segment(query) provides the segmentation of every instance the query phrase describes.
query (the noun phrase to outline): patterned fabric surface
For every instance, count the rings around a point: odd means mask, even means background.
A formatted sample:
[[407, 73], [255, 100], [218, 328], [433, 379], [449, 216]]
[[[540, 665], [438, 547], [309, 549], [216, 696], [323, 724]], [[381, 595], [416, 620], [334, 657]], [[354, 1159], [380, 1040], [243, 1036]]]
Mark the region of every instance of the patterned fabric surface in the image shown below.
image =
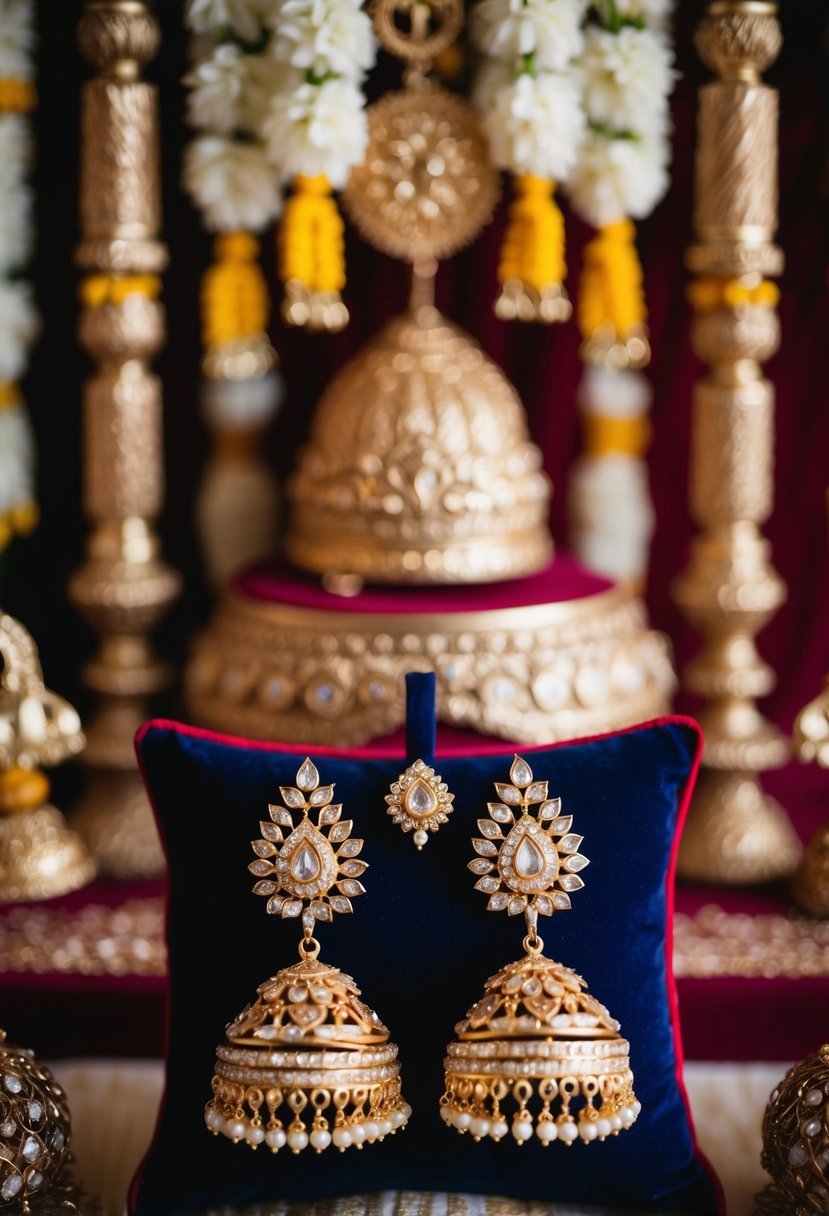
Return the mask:
[[[130, 1179], [150, 1140], [163, 1086], [163, 1067], [159, 1061], [68, 1061], [51, 1065], [58, 1079], [65, 1086], [70, 1103], [79, 1178], [90, 1191], [100, 1192], [107, 1216], [123, 1216]], [[753, 1216], [753, 1197], [767, 1180], [759, 1164], [761, 1117], [770, 1092], [788, 1069], [784, 1064], [741, 1065], [693, 1063], [686, 1066], [686, 1082], [701, 1146], [719, 1173], [726, 1192], [729, 1216]], [[315, 1216], [608, 1216], [607, 1212], [535, 1204], [519, 1209], [512, 1200], [507, 1207], [500, 1200], [453, 1196], [402, 1196], [395, 1201], [389, 1197], [376, 1197], [372, 1209], [361, 1199], [316, 1207]], [[288, 1205], [259, 1205], [245, 1209], [244, 1216], [298, 1216]], [[242, 1216], [225, 1209], [215, 1209], [209, 1216]]]

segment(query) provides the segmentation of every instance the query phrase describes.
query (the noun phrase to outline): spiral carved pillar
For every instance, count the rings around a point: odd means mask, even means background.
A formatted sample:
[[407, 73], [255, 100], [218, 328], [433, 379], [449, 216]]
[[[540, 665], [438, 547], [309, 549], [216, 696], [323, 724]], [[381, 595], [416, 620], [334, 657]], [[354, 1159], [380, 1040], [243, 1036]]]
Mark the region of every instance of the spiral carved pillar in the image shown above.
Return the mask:
[[138, 0], [95, 0], [87, 3], [79, 28], [79, 47], [99, 73], [83, 86], [81, 113], [81, 239], [75, 258], [84, 272], [79, 339], [97, 366], [83, 389], [84, 508], [91, 525], [86, 561], [69, 581], [69, 598], [101, 637], [97, 654], [85, 667], [84, 679], [102, 698], [88, 730], [88, 745], [84, 758], [90, 770], [87, 794], [74, 820], [104, 870], [116, 877], [136, 877], [160, 872], [164, 861], [136, 763], [132, 737], [147, 714], [147, 698], [167, 685], [170, 673], [153, 652], [150, 635], [179, 592], [179, 577], [162, 561], [153, 524], [161, 509], [163, 492], [162, 411], [160, 383], [149, 364], [164, 342], [165, 322], [157, 275], [166, 266], [166, 248], [157, 238], [160, 225], [159, 145], [156, 89], [141, 80], [142, 66], [156, 54], [160, 33], [155, 19]]
[[691, 477], [691, 509], [702, 530], [694, 542], [691, 563], [674, 588], [677, 602], [704, 637], [703, 650], [685, 672], [685, 686], [707, 699], [700, 718], [705, 738], [703, 768], [681, 847], [678, 872], [690, 880], [746, 884], [763, 882], [790, 873], [799, 858], [800, 845], [782, 808], [762, 791], [758, 773], [785, 764], [789, 751], [786, 739], [759, 712], [754, 699], [771, 691], [775, 674], [757, 653], [754, 637], [785, 599], [785, 586], [771, 565], [769, 547], [760, 530], [772, 510], [774, 391], [760, 366], [776, 351], [780, 339], [775, 287], [764, 276], [780, 274], [783, 256], [772, 240], [777, 226], [777, 92], [763, 84], [759, 75], [777, 58], [781, 43], [776, 4], [751, 2], [711, 2], [697, 32], [697, 49], [718, 77], [700, 90], [694, 223], [696, 239], [686, 259], [697, 278], [690, 291], [695, 308], [692, 338], [695, 351], [710, 367], [695, 389]]

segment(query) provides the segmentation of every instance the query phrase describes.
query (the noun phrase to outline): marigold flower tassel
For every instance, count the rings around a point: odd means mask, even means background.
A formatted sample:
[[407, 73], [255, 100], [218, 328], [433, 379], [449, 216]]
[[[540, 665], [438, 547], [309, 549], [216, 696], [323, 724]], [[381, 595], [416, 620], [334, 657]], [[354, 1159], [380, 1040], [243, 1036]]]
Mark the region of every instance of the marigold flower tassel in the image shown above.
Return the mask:
[[508, 225], [502, 248], [498, 274], [501, 292], [495, 306], [496, 316], [505, 320], [537, 321], [548, 323], [567, 321], [573, 312], [563, 283], [566, 273], [564, 220], [554, 197], [555, 182], [525, 173], [514, 178], [515, 198], [511, 205]]
[[222, 584], [237, 568], [271, 551], [276, 539], [278, 500], [276, 481], [262, 458], [260, 436], [280, 407], [284, 387], [277, 369], [277, 357], [268, 337], [269, 293], [258, 259], [260, 242], [249, 233], [235, 232], [219, 236], [214, 243], [215, 262], [203, 275], [201, 293], [204, 354], [202, 400], [207, 422], [214, 435], [214, 449], [205, 471], [197, 501], [199, 531], [208, 572], [216, 585]]
[[296, 178], [294, 195], [287, 202], [279, 231], [279, 252], [285, 293], [282, 314], [288, 324], [316, 330], [339, 331], [348, 323], [349, 316], [340, 294], [345, 284], [344, 225], [333, 196], [331, 182], [323, 175], [310, 178], [301, 175]]
[[583, 340], [581, 352], [585, 361], [613, 368], [642, 368], [650, 362], [650, 349], [646, 328], [647, 312], [644, 295], [642, 270], [635, 244], [635, 225], [628, 219], [605, 225], [584, 249], [584, 263], [579, 290], [578, 321]]

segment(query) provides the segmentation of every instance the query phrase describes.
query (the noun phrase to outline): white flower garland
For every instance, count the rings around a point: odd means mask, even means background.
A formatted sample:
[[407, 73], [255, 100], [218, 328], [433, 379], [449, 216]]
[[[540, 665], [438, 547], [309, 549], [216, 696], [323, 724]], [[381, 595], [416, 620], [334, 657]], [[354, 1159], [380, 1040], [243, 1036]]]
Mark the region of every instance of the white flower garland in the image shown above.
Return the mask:
[[0, 5], [0, 550], [15, 532], [26, 532], [37, 522], [34, 495], [34, 447], [28, 418], [16, 383], [27, 369], [31, 347], [40, 328], [31, 285], [19, 278], [31, 254], [33, 242], [33, 195], [26, 179], [31, 164], [31, 126], [27, 113], [33, 103], [34, 6], [31, 0], [1, 0]]
[[364, 78], [376, 60], [377, 42], [372, 23], [360, 0], [274, 0], [266, 21], [273, 32], [268, 51], [280, 74], [260, 127], [268, 157], [285, 183], [299, 176], [310, 177], [324, 175], [335, 190], [344, 187], [352, 168], [363, 160], [368, 141], [366, 101], [362, 86]]
[[[567, 187], [573, 208], [583, 219], [605, 232], [585, 249], [585, 265], [610, 233], [616, 233], [616, 259], [603, 267], [618, 294], [621, 279], [639, 294], [642, 322], [645, 317], [638, 260], [634, 251], [632, 226], [623, 222], [648, 216], [669, 186], [669, 97], [675, 76], [668, 32], [672, 0], [601, 0], [594, 8], [597, 21], [588, 25], [578, 66], [583, 81], [584, 101], [589, 129]], [[570, 490], [571, 540], [575, 553], [590, 566], [609, 576], [641, 584], [645, 575], [654, 520], [644, 455], [647, 442], [647, 418], [653, 393], [635, 361], [629, 369], [615, 365], [612, 358], [639, 345], [645, 362], [649, 354], [645, 333], [592, 335], [583, 328], [585, 359], [609, 357], [608, 366], [586, 366], [580, 390], [580, 404], [592, 442], [573, 470]]]
[[470, 38], [483, 57], [472, 96], [482, 113], [496, 165], [515, 174], [529, 174], [564, 181], [574, 166], [586, 126], [579, 82], [570, 68], [584, 46], [581, 28], [588, 0], [479, 0], [470, 17]]
[[190, 29], [206, 43], [207, 49], [183, 80], [188, 90], [187, 121], [199, 132], [185, 151], [184, 182], [209, 231], [263, 231], [281, 212], [282, 198], [259, 132], [270, 95], [279, 84], [280, 71], [270, 56], [253, 53], [248, 49], [263, 39], [262, 14], [267, 6], [264, 0], [189, 0], [185, 18]]
[[672, 6], [670, 0], [605, 0], [596, 7], [602, 23], [587, 26], [583, 51], [577, 63], [582, 78], [584, 103], [589, 130], [566, 188], [575, 211], [588, 222], [599, 228], [625, 218], [642, 219], [650, 213], [666, 192], [669, 182], [669, 97], [674, 83], [673, 52], [667, 38], [666, 25]]

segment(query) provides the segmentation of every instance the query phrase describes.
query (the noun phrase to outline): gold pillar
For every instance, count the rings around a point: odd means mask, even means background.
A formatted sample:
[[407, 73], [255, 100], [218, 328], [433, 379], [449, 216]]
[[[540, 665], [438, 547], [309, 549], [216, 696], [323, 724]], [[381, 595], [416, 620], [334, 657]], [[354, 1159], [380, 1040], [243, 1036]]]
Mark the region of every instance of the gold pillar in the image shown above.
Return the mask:
[[698, 276], [692, 345], [710, 369], [695, 388], [691, 478], [692, 511], [702, 530], [695, 541], [690, 566], [675, 585], [675, 599], [705, 638], [702, 653], [687, 667], [685, 686], [707, 699], [700, 717], [705, 736], [704, 765], [680, 851], [679, 873], [688, 880], [756, 884], [790, 873], [799, 858], [799, 843], [782, 808], [762, 791], [757, 773], [785, 764], [789, 746], [779, 731], [760, 714], [754, 701], [774, 687], [774, 673], [758, 654], [753, 638], [785, 599], [785, 587], [770, 563], [769, 545], [759, 530], [772, 510], [774, 390], [760, 367], [778, 348], [779, 324], [765, 277], [782, 271], [782, 254], [772, 241], [777, 225], [777, 92], [762, 83], [760, 75], [777, 57], [782, 42], [775, 3], [712, 2], [696, 33], [699, 52], [718, 77], [700, 89], [694, 221], [696, 242], [688, 251], [688, 266]]
[[161, 559], [153, 524], [161, 509], [163, 490], [162, 411], [160, 384], [148, 364], [164, 342], [165, 322], [154, 276], [166, 266], [166, 248], [157, 238], [160, 225], [159, 144], [156, 89], [141, 80], [142, 66], [156, 55], [160, 33], [154, 16], [137, 0], [87, 2], [79, 27], [80, 48], [99, 73], [83, 85], [81, 112], [81, 239], [75, 260], [86, 273], [78, 337], [97, 365], [84, 390], [84, 507], [92, 528], [85, 562], [69, 581], [69, 597], [101, 637], [98, 652], [83, 672], [88, 685], [102, 696], [89, 728], [85, 761], [90, 768], [88, 792], [74, 819], [104, 870], [116, 877], [136, 877], [161, 872], [163, 858], [133, 752], [133, 734], [147, 714], [147, 698], [168, 684], [169, 672], [154, 654], [149, 635], [179, 592], [179, 577]]

